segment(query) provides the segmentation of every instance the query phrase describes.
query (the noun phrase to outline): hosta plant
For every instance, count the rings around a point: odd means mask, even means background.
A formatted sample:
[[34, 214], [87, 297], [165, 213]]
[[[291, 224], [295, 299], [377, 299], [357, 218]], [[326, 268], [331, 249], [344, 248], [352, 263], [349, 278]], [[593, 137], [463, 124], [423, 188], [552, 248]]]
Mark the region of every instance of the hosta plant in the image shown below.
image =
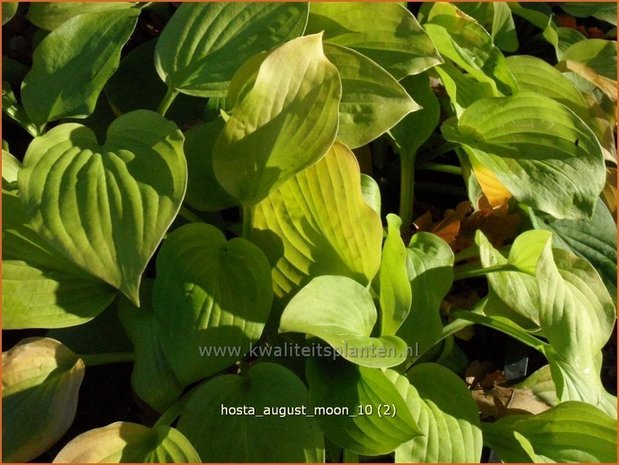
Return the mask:
[[175, 3], [3, 3], [2, 298], [2, 460], [9, 462], [379, 462], [616, 462], [617, 407], [612, 372], [616, 301], [615, 142], [616, 72], [616, 5], [612, 3]]

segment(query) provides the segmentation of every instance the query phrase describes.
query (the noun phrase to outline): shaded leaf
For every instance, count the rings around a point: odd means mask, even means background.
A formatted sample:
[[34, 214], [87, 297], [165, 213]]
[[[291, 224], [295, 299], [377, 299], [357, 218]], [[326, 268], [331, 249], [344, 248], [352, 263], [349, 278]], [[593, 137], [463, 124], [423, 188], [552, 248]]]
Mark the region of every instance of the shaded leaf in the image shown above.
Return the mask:
[[33, 24], [38, 27], [48, 31], [52, 31], [60, 26], [65, 22], [74, 17], [83, 14], [94, 13], [132, 8], [137, 3], [131, 2], [64, 2], [60, 3], [54, 2], [37, 2], [29, 5], [26, 17]]

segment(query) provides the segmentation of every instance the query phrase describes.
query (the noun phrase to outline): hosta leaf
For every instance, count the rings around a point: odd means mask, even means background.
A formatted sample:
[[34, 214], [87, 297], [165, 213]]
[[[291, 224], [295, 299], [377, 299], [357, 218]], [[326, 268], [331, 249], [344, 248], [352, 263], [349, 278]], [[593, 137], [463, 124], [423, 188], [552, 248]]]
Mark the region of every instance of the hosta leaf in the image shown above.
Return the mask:
[[586, 259], [593, 265], [600, 274], [605, 284], [612, 296], [616, 296], [617, 268], [617, 228], [613, 216], [600, 198], [597, 202], [593, 217], [589, 221], [579, 220], [556, 220], [545, 215], [529, 211], [529, 216], [536, 228], [549, 230], [553, 232], [553, 245], [573, 252], [577, 255]]
[[487, 81], [478, 81], [469, 75], [464, 73], [450, 62], [444, 64], [435, 68], [449, 96], [456, 115], [459, 117], [465, 108], [467, 108], [478, 100], [488, 97], [494, 97], [496, 93], [491, 83]]
[[176, 126], [154, 112], [141, 110], [122, 115], [109, 126], [106, 143], [100, 146], [93, 132], [83, 126], [71, 123], [58, 126], [31, 142], [18, 177], [20, 191], [35, 229], [51, 245], [74, 263], [120, 290], [134, 302], [138, 303], [138, 290], [141, 276], [148, 262], [179, 209], [186, 187], [186, 166], [182, 148], [183, 136]]
[[561, 61], [557, 66], [559, 69], [572, 71], [601, 89], [611, 100], [616, 101], [617, 71], [617, 45], [615, 41], [611, 41], [599, 39], [587, 39], [575, 43], [568, 48], [561, 57]]
[[17, 11], [19, 4], [18, 2], [2, 2], [2, 25], [4, 25], [10, 21]]
[[131, 378], [131, 384], [134, 392], [151, 407], [158, 412], [164, 412], [182, 394], [184, 385], [182, 385], [175, 375], [166, 357], [158, 331], [158, 327], [152, 303], [152, 294], [153, 284], [152, 280], [145, 280], [141, 289], [141, 308], [137, 308], [126, 299], [119, 299], [117, 305], [119, 318], [133, 346], [135, 357]]
[[69, 442], [56, 456], [53, 463], [201, 463], [200, 458], [191, 444], [185, 436], [177, 430], [168, 426], [158, 426], [150, 428], [139, 424], [121, 421], [99, 428], [94, 429], [81, 434]]
[[603, 2], [561, 2], [560, 4], [561, 8], [569, 14], [578, 17], [586, 17], [593, 16], [593, 17], [617, 26], [617, 4], [610, 2], [607, 3]]
[[165, 356], [179, 381], [185, 385], [220, 371], [241, 358], [260, 337], [271, 308], [272, 297], [270, 267], [267, 259], [259, 248], [243, 238], [237, 238], [227, 241], [223, 233], [215, 227], [200, 222], [178, 228], [168, 236], [157, 256], [157, 275], [153, 291], [153, 302], [158, 333]]
[[605, 167], [600, 145], [594, 135], [582, 120], [561, 104], [541, 95], [523, 92], [511, 97], [480, 99], [463, 112], [456, 125], [443, 125], [443, 133], [448, 140], [459, 142], [470, 148], [467, 153], [481, 164], [488, 167], [516, 198], [523, 203], [548, 213], [557, 218], [590, 218], [605, 181]]
[[391, 335], [376, 338], [370, 336], [377, 319], [377, 314], [370, 291], [354, 280], [341, 276], [321, 276], [315, 278], [295, 295], [286, 307], [282, 315], [279, 328], [279, 332], [297, 332], [321, 338], [332, 346], [336, 352], [346, 359], [361, 366], [372, 367], [390, 367], [402, 363], [406, 358], [407, 347], [403, 340]]
[[333, 3], [322, 2], [311, 4], [309, 18], [306, 33], [316, 33], [324, 31], [324, 41], [351, 48], [365, 55], [380, 65], [398, 80], [410, 74], [418, 74], [442, 62], [432, 42], [411, 13], [402, 5], [395, 3]]
[[412, 292], [413, 301], [409, 315], [396, 334], [405, 340], [411, 346], [415, 347], [419, 355], [423, 354], [441, 337], [442, 325], [440, 314], [440, 306], [453, 282], [453, 271], [454, 257], [453, 252], [447, 243], [439, 237], [431, 233], [419, 232], [413, 236], [407, 248], [407, 272]]
[[[361, 193], [359, 167], [354, 154], [343, 145], [336, 143], [322, 160], [301, 172], [273, 191], [253, 211], [250, 238], [264, 250], [273, 266], [272, 274], [275, 296], [281, 298], [290, 295], [308, 283], [313, 277], [321, 275], [343, 275], [357, 280], [364, 285], [368, 285], [378, 270], [380, 263], [382, 235], [380, 216], [366, 204]], [[337, 216], [332, 212], [340, 212]]]
[[[21, 105], [18, 101], [12, 89], [10, 82], [3, 80], [2, 83], [2, 112], [20, 126], [28, 131], [31, 135], [38, 135], [41, 131], [39, 125], [34, 124]], [[3, 61], [3, 73], [4, 71], [4, 59]]]
[[[307, 388], [292, 372], [277, 364], [265, 362], [254, 365], [241, 375], [224, 375], [204, 383], [191, 397], [180, 418], [178, 427], [192, 442], [205, 462], [234, 462], [238, 463], [259, 462], [324, 462], [323, 436], [315, 420], [307, 415]], [[224, 409], [241, 409], [254, 408], [254, 413], [236, 414], [225, 413]], [[277, 409], [291, 413], [281, 417]]]
[[122, 47], [130, 37], [138, 18], [139, 9], [121, 9], [77, 16], [67, 21], [44, 38], [36, 48], [33, 57], [33, 65], [23, 82], [21, 94], [24, 109], [34, 123], [39, 124], [69, 117], [85, 117], [94, 111], [98, 97], [106, 82], [118, 67]]
[[3, 187], [7, 186], [7, 187], [17, 182], [17, 175], [22, 166], [19, 160], [12, 155], [9, 151], [2, 148], [2, 177]]
[[[2, 227], [3, 234], [2, 263], [2, 321], [4, 329], [43, 328], [56, 328], [82, 324], [94, 318], [112, 302], [116, 293], [114, 289], [98, 279], [91, 277], [64, 257], [44, 241], [30, 226], [22, 203], [17, 195], [2, 191], [3, 216]], [[3, 165], [3, 174], [7, 167]]]
[[402, 86], [386, 71], [367, 57], [349, 48], [327, 43], [324, 47], [325, 55], [338, 69], [342, 83], [342, 96], [339, 111], [339, 120], [338, 139], [351, 148], [357, 148], [370, 142], [394, 126], [407, 114], [420, 109]]
[[380, 215], [381, 211], [381, 197], [380, 188], [377, 182], [371, 176], [361, 173], [361, 187], [362, 195], [365, 201], [376, 213]]
[[169, 88], [191, 95], [206, 97], [225, 96], [233, 75], [241, 65], [258, 52], [269, 50], [289, 40], [301, 35], [307, 21], [308, 5], [304, 3], [248, 3], [189, 3], [181, 5], [165, 27], [158, 40], [155, 61], [159, 75]]
[[469, 3], [458, 3], [458, 8], [467, 14], [475, 18], [486, 30], [490, 32], [495, 45], [502, 50], [514, 52], [518, 49], [518, 40], [514, 22], [510, 8], [506, 3], [494, 2], [473, 2]]
[[503, 462], [530, 462], [589, 463], [594, 462], [615, 463], [617, 459], [617, 428], [616, 421], [593, 406], [580, 402], [564, 402], [551, 409], [537, 415], [513, 415], [504, 417], [492, 424], [488, 423], [484, 424], [484, 442], [497, 452]]
[[26, 462], [34, 459], [51, 447], [65, 434], [73, 422], [78, 400], [78, 393], [84, 374], [84, 362], [60, 343], [52, 339], [42, 338], [31, 338], [23, 340], [7, 352], [2, 353], [2, 453], [3, 462]]
[[225, 125], [223, 119], [218, 118], [208, 123], [192, 128], [185, 133], [185, 144], [184, 148], [187, 160], [188, 170], [188, 184], [185, 202], [193, 208], [202, 211], [216, 211], [236, 205], [237, 201], [221, 187], [213, 171], [213, 148], [216, 140]]
[[399, 446], [395, 452], [395, 463], [452, 463], [479, 462], [481, 458], [482, 438], [479, 418], [477, 407], [466, 386], [460, 378], [447, 368], [437, 364], [422, 364], [413, 367], [405, 377], [392, 370], [386, 370], [385, 374], [395, 386], [402, 397], [406, 400], [407, 406], [420, 429], [422, 434]]
[[[495, 208], [506, 204], [512, 197], [511, 192], [504, 186], [490, 169], [483, 165], [474, 157], [468, 158], [475, 179], [491, 207]], [[466, 154], [459, 154], [460, 155], [466, 157]]]
[[335, 66], [328, 61], [323, 52], [321, 35], [317, 34], [295, 39], [276, 49], [261, 62], [252, 87], [240, 99], [233, 95], [229, 99], [237, 102], [232, 110], [232, 115], [217, 140], [213, 149], [214, 172], [221, 185], [234, 197], [244, 204], [252, 204], [260, 201], [274, 188], [296, 173], [318, 161], [328, 150], [336, 137], [338, 122], [338, 107], [341, 95], [341, 87], [339, 75]]
[[129, 2], [64, 2], [60, 3], [54, 2], [37, 2], [29, 5], [26, 17], [33, 24], [38, 27], [48, 31], [52, 31], [68, 20], [76, 16], [84, 14], [131, 8], [137, 3]]
[[412, 297], [407, 270], [407, 250], [402, 240], [400, 230], [402, 221], [398, 216], [393, 214], [387, 214], [387, 235], [383, 247], [381, 266], [378, 274], [380, 307], [381, 311], [381, 335], [395, 335], [409, 313], [412, 301]]
[[479, 81], [491, 83], [496, 95], [498, 91], [505, 95], [509, 95], [515, 92], [518, 87], [507, 66], [505, 58], [501, 52], [494, 44], [491, 36], [476, 20], [462, 12], [455, 5], [448, 3], [434, 3], [423, 26], [441, 54], [451, 60]]
[[523, 381], [516, 385], [517, 388], [522, 389], [529, 389], [534, 396], [549, 406], [552, 407], [559, 403], [556, 392], [556, 388], [551, 375], [551, 371], [549, 365], [545, 365], [529, 376]]
[[[401, 444], [420, 434], [418, 427], [403, 398], [381, 369], [356, 366], [341, 359], [333, 361], [316, 358], [310, 358], [307, 364], [307, 377], [309, 384], [310, 410], [315, 414], [326, 437], [338, 446], [358, 454], [369, 455], [379, 455], [389, 453]], [[329, 411], [321, 412], [320, 407], [331, 409], [339, 414], [328, 414]]]

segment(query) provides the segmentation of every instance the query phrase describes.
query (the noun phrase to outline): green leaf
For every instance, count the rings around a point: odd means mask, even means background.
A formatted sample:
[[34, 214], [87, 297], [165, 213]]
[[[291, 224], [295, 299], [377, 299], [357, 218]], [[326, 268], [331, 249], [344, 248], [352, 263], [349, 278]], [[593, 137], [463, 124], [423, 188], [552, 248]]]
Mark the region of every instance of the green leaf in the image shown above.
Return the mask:
[[617, 413], [616, 398], [606, 392], [600, 379], [601, 359], [601, 351], [611, 336], [616, 320], [616, 307], [597, 272], [588, 262], [560, 249], [551, 250], [550, 244], [546, 244], [538, 264], [536, 273], [540, 291], [540, 325], [553, 350], [547, 354], [560, 401], [575, 400], [587, 402], [601, 409], [616, 419]]
[[131, 377], [131, 385], [134, 392], [152, 408], [159, 412], [163, 412], [173, 404], [182, 394], [184, 386], [176, 377], [166, 357], [158, 330], [158, 326], [153, 308], [152, 298], [153, 280], [145, 280], [141, 289], [141, 308], [137, 308], [126, 299], [119, 299], [117, 305], [119, 318], [133, 346], [135, 354], [135, 359]]
[[307, 415], [307, 388], [291, 371], [277, 364], [264, 362], [256, 364], [240, 375], [224, 375], [204, 383], [191, 397], [180, 418], [178, 427], [195, 446], [204, 462], [235, 462], [239, 463], [258, 462], [324, 462], [324, 443], [322, 434], [315, 420]]
[[131, 35], [138, 19], [139, 9], [124, 9], [81, 15], [70, 19], [52, 32], [36, 47], [33, 57], [33, 64], [22, 85], [21, 97], [24, 108], [34, 123], [39, 124], [69, 117], [85, 117], [94, 111], [98, 97], [106, 82], [118, 68], [121, 50]]
[[387, 235], [383, 247], [381, 266], [378, 274], [380, 307], [381, 311], [381, 335], [395, 335], [408, 315], [412, 304], [412, 295], [407, 270], [407, 251], [400, 234], [401, 220], [397, 215], [387, 214]]
[[537, 415], [512, 415], [504, 417], [493, 423], [484, 423], [484, 442], [497, 452], [502, 460], [508, 462], [530, 462], [589, 463], [593, 462], [612, 463], [617, 462], [617, 428], [616, 421], [596, 408], [581, 402], [564, 402], [551, 409]]
[[614, 301], [617, 293], [616, 283], [617, 279], [617, 227], [612, 216], [601, 199], [597, 203], [593, 216], [590, 221], [576, 220], [558, 220], [529, 210], [529, 217], [536, 228], [549, 230], [553, 232], [553, 245], [570, 251], [590, 262], [600, 274]]
[[377, 337], [370, 337], [377, 319], [377, 314], [370, 291], [356, 281], [343, 276], [318, 276], [312, 280], [293, 297], [284, 310], [280, 320], [279, 332], [296, 332], [318, 337], [330, 344], [337, 354], [358, 365], [369, 367], [389, 367], [398, 365], [406, 359], [407, 346], [401, 339], [392, 335]]
[[453, 284], [453, 271], [454, 257], [453, 252], [447, 243], [439, 237], [431, 233], [419, 232], [413, 236], [407, 248], [407, 272], [412, 292], [413, 301], [410, 313], [396, 334], [406, 341], [409, 346], [416, 348], [417, 355], [423, 354], [440, 339], [443, 327], [440, 315], [440, 304]]
[[494, 97], [496, 93], [491, 83], [487, 81], [478, 81], [469, 75], [462, 72], [454, 65], [450, 61], [444, 64], [435, 68], [451, 100], [451, 104], [455, 113], [459, 117], [464, 109], [481, 99], [489, 97]]
[[511, 97], [481, 99], [463, 111], [456, 125], [443, 125], [443, 134], [449, 140], [464, 144], [468, 154], [492, 172], [518, 200], [525, 204], [548, 213], [557, 218], [587, 219], [591, 217], [597, 200], [605, 181], [605, 171], [603, 155], [599, 143], [589, 127], [571, 111], [559, 103], [537, 94], [523, 92]]
[[389, 133], [395, 141], [398, 152], [401, 156], [409, 157], [416, 153], [421, 146], [425, 143], [432, 134], [439, 123], [440, 107], [438, 100], [431, 87], [427, 74], [423, 73], [415, 76], [410, 76], [403, 79], [401, 83], [406, 91], [413, 96], [422, 108], [406, 116], [396, 125], [390, 129]]
[[215, 176], [213, 168], [213, 149], [216, 139], [223, 129], [225, 124], [222, 118], [218, 118], [208, 123], [192, 128], [185, 133], [185, 144], [184, 148], [188, 167], [188, 182], [185, 202], [194, 209], [201, 211], [216, 211], [236, 205], [237, 201], [224, 190]]
[[309, 18], [306, 33], [318, 33], [324, 30], [324, 40], [329, 43], [345, 46], [363, 54], [381, 66], [398, 80], [408, 75], [417, 74], [442, 62], [432, 42], [415, 18], [404, 6], [396, 3], [333, 3], [321, 2], [311, 4]]
[[40, 28], [48, 31], [52, 31], [60, 26], [67, 21], [78, 15], [116, 10], [128, 9], [134, 7], [137, 3], [127, 2], [65, 2], [61, 3], [53, 2], [37, 2], [29, 5], [26, 17], [31, 23]]
[[153, 301], [157, 330], [165, 356], [179, 381], [185, 385], [213, 374], [231, 365], [242, 357], [260, 337], [271, 308], [272, 297], [269, 261], [260, 249], [242, 237], [227, 241], [223, 233], [213, 226], [201, 223], [193, 223], [177, 229], [168, 236], [157, 256], [157, 275], [153, 291]]
[[18, 2], [2, 2], [2, 24], [3, 26], [10, 21], [17, 11], [19, 4]]
[[593, 16], [593, 17], [617, 26], [617, 4], [609, 2], [608, 3], [602, 2], [561, 2], [560, 4], [561, 8], [569, 14], [578, 17], [586, 17]]
[[516, 52], [519, 45], [514, 22], [511, 11], [506, 3], [492, 2], [473, 2], [469, 3], [458, 3], [458, 8], [465, 13], [475, 18], [486, 30], [490, 32], [494, 43], [499, 49], [510, 52]]
[[509, 95], [517, 91], [518, 86], [507, 66], [505, 58], [501, 52], [493, 43], [492, 37], [478, 22], [458, 9], [455, 5], [447, 3], [435, 3], [431, 9], [424, 27], [441, 54], [452, 61], [481, 82], [487, 82], [491, 84], [496, 96], [499, 92], [505, 95]]
[[168, 426], [158, 426], [151, 428], [135, 423], [120, 421], [104, 427], [94, 429], [81, 434], [66, 444], [54, 459], [54, 463], [201, 463], [200, 458], [191, 444], [185, 436], [177, 430]]
[[477, 407], [466, 386], [461, 379], [450, 370], [438, 364], [425, 363], [413, 367], [405, 377], [392, 370], [386, 370], [385, 374], [405, 400], [408, 408], [420, 429], [422, 434], [399, 446], [395, 452], [395, 463], [464, 463], [481, 461], [482, 437]]
[[27, 131], [30, 135], [35, 136], [41, 132], [41, 128], [32, 122], [30, 118], [18, 101], [9, 82], [2, 80], [2, 112], [5, 114], [16, 123]]
[[89, 321], [105, 309], [115, 297], [115, 290], [98, 279], [91, 277], [64, 257], [41, 238], [30, 226], [22, 203], [17, 195], [2, 191], [2, 224], [3, 240], [2, 257], [3, 261], [2, 274], [2, 321], [4, 329], [45, 328], [54, 328], [78, 325]]
[[[278, 188], [273, 190], [265, 200], [255, 206], [252, 216], [252, 227], [249, 238], [265, 251], [273, 267], [272, 275], [275, 297], [282, 298], [291, 295], [306, 284], [314, 277], [322, 275], [340, 275], [352, 278], [364, 285], [369, 284], [378, 270], [381, 258], [382, 227], [379, 215], [366, 204], [361, 194], [359, 166], [353, 152], [337, 142], [322, 160], [301, 172]], [[341, 212], [338, 216], [332, 212]]]
[[241, 65], [258, 52], [269, 50], [301, 35], [307, 21], [308, 7], [307, 3], [188, 3], [180, 6], [159, 37], [155, 57], [156, 68], [159, 75], [169, 88], [186, 94], [204, 97], [225, 97], [233, 75]]
[[123, 115], [115, 120], [109, 128], [106, 143], [100, 147], [93, 132], [86, 127], [76, 124], [64, 124], [56, 127], [30, 144], [18, 177], [20, 192], [36, 231], [51, 245], [74, 263], [120, 290], [137, 305], [140, 278], [148, 262], [179, 209], [186, 189], [186, 166], [182, 148], [183, 136], [176, 126], [156, 113], [144, 109]]
[[307, 377], [309, 384], [310, 410], [316, 417], [327, 439], [339, 446], [354, 453], [373, 456], [390, 453], [401, 444], [420, 434], [418, 427], [403, 398], [382, 370], [358, 366], [342, 360], [330, 361], [317, 358], [309, 358], [307, 365]]
[[[104, 90], [105, 95], [116, 116], [135, 110], [142, 109], [157, 110], [161, 101], [166, 93], [166, 86], [160, 79], [154, 67], [154, 54], [157, 41], [153, 39], [136, 47], [122, 59], [117, 70], [109, 80]], [[204, 99], [183, 95], [179, 95], [174, 101], [166, 113], [166, 118], [174, 121], [182, 128], [201, 120], [204, 106]], [[136, 76], [141, 78], [136, 82]]]
[[368, 143], [390, 129], [409, 113], [419, 110], [420, 106], [416, 104], [403, 87], [387, 72], [373, 61], [361, 54], [349, 48], [327, 43], [324, 47], [325, 55], [338, 69], [342, 84], [342, 94], [339, 112], [339, 119], [338, 140], [351, 148], [356, 148]]
[[[294, 39], [274, 51], [259, 64], [253, 85], [247, 92], [228, 96], [236, 103], [228, 120], [213, 149], [214, 172], [221, 185], [235, 198], [245, 204], [255, 204], [268, 195], [269, 191], [300, 171], [321, 159], [335, 140], [338, 124], [338, 107], [341, 95], [341, 87], [339, 75], [335, 66], [328, 61], [323, 52], [321, 34]], [[240, 82], [245, 82], [245, 70], [240, 71]], [[233, 82], [232, 87], [241, 88]]]
[[381, 214], [381, 195], [380, 188], [377, 182], [371, 176], [361, 173], [361, 187], [362, 195], [366, 203], [379, 215]]
[[36, 458], [52, 446], [67, 432], [73, 421], [77, 405], [79, 388], [83, 379], [85, 367], [83, 361], [59, 342], [49, 338], [29, 338], [21, 341], [7, 352], [2, 353], [2, 462], [26, 462]]
[[549, 365], [545, 365], [536, 371], [521, 382], [515, 386], [516, 388], [523, 389], [529, 389], [535, 397], [549, 406], [552, 407], [558, 404], [559, 400], [557, 399], [556, 388], [552, 378], [550, 367]]
[[6, 151], [3, 147], [2, 152], [2, 176], [3, 188], [5, 188], [5, 183], [7, 187], [16, 183], [19, 170], [21, 169], [21, 162], [16, 158], [7, 150]]

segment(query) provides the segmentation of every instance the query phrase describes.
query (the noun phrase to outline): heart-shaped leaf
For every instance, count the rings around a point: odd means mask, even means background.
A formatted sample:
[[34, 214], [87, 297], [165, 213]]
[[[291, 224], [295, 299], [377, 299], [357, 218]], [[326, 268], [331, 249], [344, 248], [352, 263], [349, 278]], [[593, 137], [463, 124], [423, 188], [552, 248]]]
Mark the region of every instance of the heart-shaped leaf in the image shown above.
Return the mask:
[[65, 445], [55, 458], [53, 463], [201, 463], [200, 457], [185, 436], [177, 430], [168, 426], [158, 426], [151, 428], [135, 423], [125, 422], [116, 422], [104, 427], [91, 430], [81, 434]]
[[297, 332], [319, 337], [331, 345], [337, 353], [351, 362], [368, 367], [390, 367], [400, 364], [406, 359], [407, 351], [406, 344], [398, 337], [391, 335], [376, 338], [370, 336], [377, 319], [377, 314], [370, 291], [354, 280], [343, 276], [327, 276], [316, 277], [295, 295], [286, 307], [282, 315], [279, 328], [279, 332]]
[[38, 27], [48, 31], [52, 31], [68, 20], [79, 15], [114, 10], [132, 8], [136, 3], [128, 2], [64, 2], [60, 3], [56, 2], [37, 2], [29, 5], [26, 17], [33, 24]]
[[227, 98], [235, 103], [231, 116], [215, 144], [213, 151], [214, 172], [221, 185], [242, 204], [254, 204], [265, 198], [269, 191], [300, 171], [321, 159], [334, 142], [338, 125], [338, 109], [342, 90], [337, 68], [324, 56], [321, 33], [292, 40], [270, 53], [263, 61], [256, 60], [257, 73], [249, 73], [247, 68], [240, 70], [238, 74], [241, 82], [254, 82], [248, 85], [233, 82], [232, 87], [239, 90]]
[[33, 65], [23, 82], [21, 95], [24, 108], [34, 123], [39, 124], [69, 117], [85, 117], [94, 111], [98, 97], [105, 84], [118, 67], [122, 47], [131, 36], [139, 15], [139, 9], [123, 9], [80, 15], [68, 20], [44, 38], [36, 48], [33, 57]]
[[56, 328], [82, 324], [94, 318], [110, 304], [116, 295], [115, 290], [104, 282], [88, 275], [45, 242], [28, 224], [28, 219], [24, 211], [24, 206], [17, 195], [2, 191], [3, 216], [2, 227], [3, 234], [2, 261], [2, 321], [4, 329], [45, 328]]
[[168, 236], [157, 256], [157, 275], [153, 291], [153, 302], [158, 333], [165, 356], [179, 381], [185, 385], [220, 371], [241, 358], [260, 337], [271, 308], [272, 298], [272, 288], [270, 266], [264, 253], [257, 246], [242, 238], [237, 238], [227, 241], [223, 233], [213, 226], [201, 223], [194, 223], [177, 229]]
[[2, 454], [3, 462], [26, 462], [34, 459], [51, 447], [66, 433], [73, 421], [77, 405], [79, 388], [83, 379], [85, 367], [83, 361], [59, 342], [49, 338], [31, 338], [23, 340], [7, 352], [2, 353]]
[[324, 439], [315, 419], [311, 418], [307, 406], [307, 390], [304, 384], [289, 370], [277, 364], [265, 362], [256, 364], [240, 375], [223, 375], [201, 385], [191, 397], [179, 419], [178, 428], [190, 439], [205, 462], [231, 462], [235, 463], [264, 462], [322, 463], [324, 459]]
[[504, 417], [494, 423], [485, 423], [483, 429], [485, 443], [498, 453], [503, 462], [527, 462], [590, 463], [594, 462], [613, 463], [617, 462], [617, 425], [615, 420], [594, 407], [585, 403], [571, 401], [562, 403], [551, 409], [537, 415], [512, 415]]
[[442, 62], [431, 40], [412, 14], [402, 5], [395, 3], [357, 3], [351, 2], [339, 3], [317, 2], [311, 4], [309, 18], [306, 33], [316, 33], [324, 31], [326, 42], [344, 46], [351, 48], [365, 55], [384, 68], [398, 80], [408, 75], [417, 74]]
[[183, 136], [175, 125], [154, 112], [141, 110], [122, 115], [109, 126], [107, 142], [100, 147], [93, 132], [86, 127], [76, 124], [65, 124], [55, 127], [43, 136], [34, 139], [27, 152], [18, 179], [20, 191], [35, 229], [49, 244], [74, 263], [120, 290], [135, 303], [139, 303], [138, 290], [141, 276], [149, 260], [178, 211], [186, 189], [186, 165], [183, 153]]
[[[291, 295], [315, 277], [321, 275], [343, 275], [357, 280], [364, 285], [369, 284], [378, 270], [380, 264], [382, 229], [379, 215], [366, 204], [361, 193], [359, 166], [353, 153], [343, 145], [336, 143], [322, 160], [301, 172], [273, 191], [253, 209], [250, 239], [264, 250], [274, 267], [272, 272], [275, 295], [280, 298]], [[332, 212], [342, 212], [338, 216]]]
[[339, 110], [339, 119], [338, 140], [351, 148], [355, 148], [365, 145], [390, 129], [409, 113], [420, 109], [402, 86], [386, 71], [370, 59], [350, 48], [326, 43], [324, 47], [325, 55], [338, 69], [342, 84], [342, 95]]
[[380, 455], [390, 453], [401, 444], [420, 434], [418, 427], [400, 393], [382, 370], [375, 368], [367, 368], [352, 364], [342, 359], [331, 361], [312, 357], [307, 364], [307, 378], [309, 383], [310, 409], [317, 418], [326, 437], [338, 446], [358, 454], [369, 455]]
[[186, 94], [207, 97], [219, 96], [224, 98], [233, 75], [242, 64], [255, 54], [275, 47], [302, 34], [307, 21], [308, 7], [307, 3], [207, 3], [189, 3], [181, 5], [166, 26], [159, 38], [156, 50], [155, 61], [158, 73], [169, 88]]
[[405, 377], [392, 370], [386, 370], [385, 374], [395, 386], [398, 391], [406, 401], [408, 407], [422, 434], [399, 446], [395, 452], [396, 463], [477, 463], [481, 460], [482, 444], [481, 427], [477, 407], [464, 382], [450, 370], [438, 364], [426, 363], [412, 367]]
[[606, 175], [603, 156], [600, 145], [592, 131], [579, 117], [558, 102], [537, 94], [522, 92], [511, 97], [480, 99], [463, 111], [456, 125], [443, 124], [443, 134], [449, 140], [463, 144], [471, 149], [466, 152], [481, 164], [489, 168], [516, 198], [523, 203], [559, 218], [588, 219], [592, 215], [597, 199], [603, 187]]

